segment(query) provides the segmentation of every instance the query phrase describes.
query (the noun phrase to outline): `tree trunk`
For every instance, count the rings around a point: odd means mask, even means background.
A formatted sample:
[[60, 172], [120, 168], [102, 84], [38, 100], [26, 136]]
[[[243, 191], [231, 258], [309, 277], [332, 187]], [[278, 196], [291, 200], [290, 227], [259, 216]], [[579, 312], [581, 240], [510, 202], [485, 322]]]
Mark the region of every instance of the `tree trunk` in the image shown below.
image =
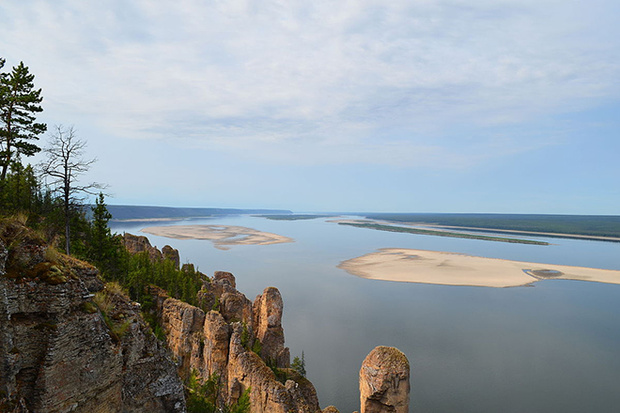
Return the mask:
[[70, 213], [70, 184], [71, 180], [70, 176], [71, 170], [67, 165], [67, 161], [65, 161], [65, 166], [64, 168], [65, 172], [64, 183], [63, 181], [64, 186], [63, 190], [64, 194], [64, 201], [65, 223], [65, 246], [66, 254], [70, 256]]
[[70, 222], [69, 203], [67, 197], [65, 197], [65, 203], [64, 207], [65, 211], [65, 246], [66, 254], [71, 256], [70, 251]]

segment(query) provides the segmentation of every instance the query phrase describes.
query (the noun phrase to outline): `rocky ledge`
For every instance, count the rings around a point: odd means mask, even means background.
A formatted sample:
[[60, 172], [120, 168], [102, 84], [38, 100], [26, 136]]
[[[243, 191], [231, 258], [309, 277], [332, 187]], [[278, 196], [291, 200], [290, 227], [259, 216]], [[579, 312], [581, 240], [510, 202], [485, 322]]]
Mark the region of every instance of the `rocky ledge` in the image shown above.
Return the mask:
[[31, 231], [21, 225], [3, 223], [0, 227], [0, 411], [23, 412], [185, 412], [184, 389], [169, 351], [157, 340], [143, 320], [138, 307], [119, 291], [108, 291], [98, 277], [97, 270], [88, 264], [56, 252]]

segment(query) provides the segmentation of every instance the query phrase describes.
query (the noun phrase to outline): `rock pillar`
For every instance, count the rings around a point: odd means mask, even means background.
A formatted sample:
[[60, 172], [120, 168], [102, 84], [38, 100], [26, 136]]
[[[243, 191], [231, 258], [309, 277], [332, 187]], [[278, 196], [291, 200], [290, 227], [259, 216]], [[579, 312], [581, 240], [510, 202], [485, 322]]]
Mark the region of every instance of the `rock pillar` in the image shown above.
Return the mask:
[[410, 384], [409, 380], [410, 366], [407, 357], [399, 350], [393, 347], [379, 346], [372, 350], [363, 362], [359, 373], [361, 413], [385, 413], [389, 412], [400, 413], [409, 413], [409, 400]]

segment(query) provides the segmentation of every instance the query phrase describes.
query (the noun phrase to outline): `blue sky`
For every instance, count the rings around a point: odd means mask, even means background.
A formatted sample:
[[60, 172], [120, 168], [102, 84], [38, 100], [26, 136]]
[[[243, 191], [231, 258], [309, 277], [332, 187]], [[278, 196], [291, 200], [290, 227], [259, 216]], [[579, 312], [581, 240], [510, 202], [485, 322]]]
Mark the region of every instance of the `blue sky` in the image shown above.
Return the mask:
[[28, 65], [44, 95], [42, 120], [51, 125], [74, 125], [80, 137], [88, 141], [88, 154], [99, 158], [85, 179], [109, 183], [110, 204], [284, 208], [299, 211], [372, 211], [620, 214], [620, 26], [618, 1], [495, 0], [343, 1], [212, 1], [196, 0], [154, 1], [6, 0], [0, 3], [0, 53], [10, 67], [21, 61]]

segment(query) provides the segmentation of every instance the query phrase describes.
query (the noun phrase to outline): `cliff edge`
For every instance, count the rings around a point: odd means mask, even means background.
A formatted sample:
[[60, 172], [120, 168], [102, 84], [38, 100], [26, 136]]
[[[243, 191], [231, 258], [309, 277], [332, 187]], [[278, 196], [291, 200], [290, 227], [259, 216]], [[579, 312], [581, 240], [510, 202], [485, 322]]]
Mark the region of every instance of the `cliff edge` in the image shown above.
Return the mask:
[[1, 222], [0, 227], [0, 411], [31, 412], [186, 412], [183, 386], [169, 352], [154, 336], [140, 315], [139, 308], [119, 291], [106, 291], [95, 268], [88, 264], [56, 252], [31, 230], [16, 223]]

